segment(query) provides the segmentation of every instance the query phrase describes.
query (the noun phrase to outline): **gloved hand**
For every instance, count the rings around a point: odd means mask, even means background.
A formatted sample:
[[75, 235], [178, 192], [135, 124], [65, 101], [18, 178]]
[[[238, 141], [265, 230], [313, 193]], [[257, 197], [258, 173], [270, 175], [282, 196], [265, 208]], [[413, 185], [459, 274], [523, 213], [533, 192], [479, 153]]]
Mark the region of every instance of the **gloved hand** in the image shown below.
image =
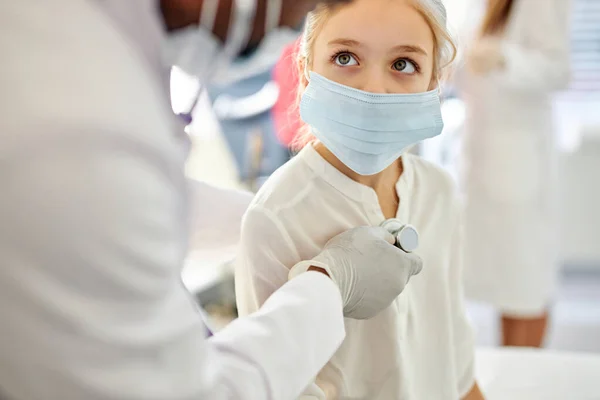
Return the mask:
[[357, 319], [370, 319], [386, 308], [399, 296], [408, 282], [411, 276], [418, 274], [422, 268], [422, 260], [413, 253], [406, 253], [393, 245], [395, 238], [391, 234], [381, 227], [359, 227], [338, 235], [329, 241], [320, 254], [311, 260], [303, 261], [294, 266], [290, 272], [290, 279], [306, 271], [311, 267], [323, 268], [339, 288], [343, 299], [345, 317]]

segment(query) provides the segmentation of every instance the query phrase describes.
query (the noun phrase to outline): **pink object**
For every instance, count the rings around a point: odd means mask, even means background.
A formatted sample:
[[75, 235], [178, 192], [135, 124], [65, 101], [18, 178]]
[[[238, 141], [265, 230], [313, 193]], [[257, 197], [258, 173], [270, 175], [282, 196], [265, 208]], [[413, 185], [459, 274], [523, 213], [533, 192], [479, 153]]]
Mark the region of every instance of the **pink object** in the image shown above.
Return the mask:
[[286, 47], [274, 68], [273, 73], [273, 78], [279, 86], [280, 90], [279, 97], [272, 111], [274, 125], [278, 139], [282, 145], [289, 147], [294, 140], [302, 125], [297, 104], [297, 90], [299, 82], [296, 60], [297, 51], [301, 40], [299, 39]]

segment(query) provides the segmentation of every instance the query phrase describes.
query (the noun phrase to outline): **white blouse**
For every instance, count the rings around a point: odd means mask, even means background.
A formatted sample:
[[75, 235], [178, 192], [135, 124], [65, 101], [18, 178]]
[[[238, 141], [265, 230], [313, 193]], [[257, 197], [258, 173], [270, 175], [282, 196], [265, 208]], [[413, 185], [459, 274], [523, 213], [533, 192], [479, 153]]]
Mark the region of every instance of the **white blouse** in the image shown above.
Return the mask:
[[[345, 320], [346, 336], [344, 343], [305, 393], [302, 399], [352, 399], [387, 400], [458, 399], [467, 394], [474, 384], [474, 341], [471, 327], [466, 318], [461, 285], [461, 266], [460, 212], [452, 180], [438, 168], [415, 156], [407, 154], [403, 158], [404, 171], [396, 186], [400, 201], [397, 218], [416, 227], [420, 234], [419, 248], [416, 252], [424, 261], [423, 271], [412, 279], [405, 290], [390, 307], [371, 320]], [[236, 287], [238, 307], [242, 316], [258, 310], [271, 294], [287, 281], [289, 269], [300, 261], [314, 257], [332, 237], [353, 227], [380, 224], [384, 219], [375, 191], [348, 178], [322, 158], [312, 146], [307, 146], [300, 154], [276, 172], [266, 183], [255, 198], [243, 221], [240, 251], [236, 265]], [[281, 335], [286, 335], [287, 327], [281, 326]]]

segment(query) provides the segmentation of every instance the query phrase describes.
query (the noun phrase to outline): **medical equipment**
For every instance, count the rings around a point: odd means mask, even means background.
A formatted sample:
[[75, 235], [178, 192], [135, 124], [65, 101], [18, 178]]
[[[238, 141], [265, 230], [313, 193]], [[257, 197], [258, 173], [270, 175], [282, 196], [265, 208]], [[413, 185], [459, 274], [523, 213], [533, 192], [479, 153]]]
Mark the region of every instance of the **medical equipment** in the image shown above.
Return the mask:
[[419, 236], [418, 231], [412, 225], [404, 224], [397, 219], [393, 218], [392, 219], [388, 219], [381, 224], [381, 227], [391, 233], [396, 239], [395, 246], [408, 253], [414, 252], [418, 248]]

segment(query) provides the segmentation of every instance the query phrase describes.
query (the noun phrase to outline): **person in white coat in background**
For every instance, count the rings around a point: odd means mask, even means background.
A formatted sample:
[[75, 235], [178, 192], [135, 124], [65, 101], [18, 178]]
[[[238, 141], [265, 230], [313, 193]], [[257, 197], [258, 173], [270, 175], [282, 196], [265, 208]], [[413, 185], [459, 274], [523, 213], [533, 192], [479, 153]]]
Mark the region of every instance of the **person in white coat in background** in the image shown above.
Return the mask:
[[466, 244], [465, 287], [468, 297], [490, 303], [502, 313], [502, 328], [503, 344], [510, 346], [542, 346], [558, 272], [555, 214], [555, 152], [551, 95], [567, 87], [569, 80], [569, 36], [570, 0], [488, 0], [482, 23], [466, 53], [466, 77], [463, 92], [467, 110], [463, 155], [463, 181], [466, 197]]
[[[394, 237], [380, 228], [361, 227], [331, 239], [312, 268], [312, 260], [304, 260], [303, 273], [280, 288], [256, 314], [236, 321], [207, 341], [206, 328], [191, 297], [181, 282], [181, 270], [189, 245], [192, 205], [197, 211], [193, 237], [198, 240], [213, 233], [213, 241], [231, 245], [239, 238], [240, 218], [251, 197], [198, 184], [190, 188], [183, 172], [190, 143], [168, 102], [168, 66], [162, 63], [161, 42], [174, 46], [169, 53], [177, 65], [205, 79], [206, 67], [223, 66], [243, 49], [254, 46], [278, 25], [295, 26], [318, 1], [314, 0], [253, 1], [185, 0], [22, 0], [0, 2], [0, 220], [0, 397], [4, 400], [154, 400], [295, 399], [337, 350], [345, 335], [343, 317], [370, 318], [389, 306], [421, 266], [420, 259], [393, 247]], [[372, 264], [380, 266], [373, 275]]]

